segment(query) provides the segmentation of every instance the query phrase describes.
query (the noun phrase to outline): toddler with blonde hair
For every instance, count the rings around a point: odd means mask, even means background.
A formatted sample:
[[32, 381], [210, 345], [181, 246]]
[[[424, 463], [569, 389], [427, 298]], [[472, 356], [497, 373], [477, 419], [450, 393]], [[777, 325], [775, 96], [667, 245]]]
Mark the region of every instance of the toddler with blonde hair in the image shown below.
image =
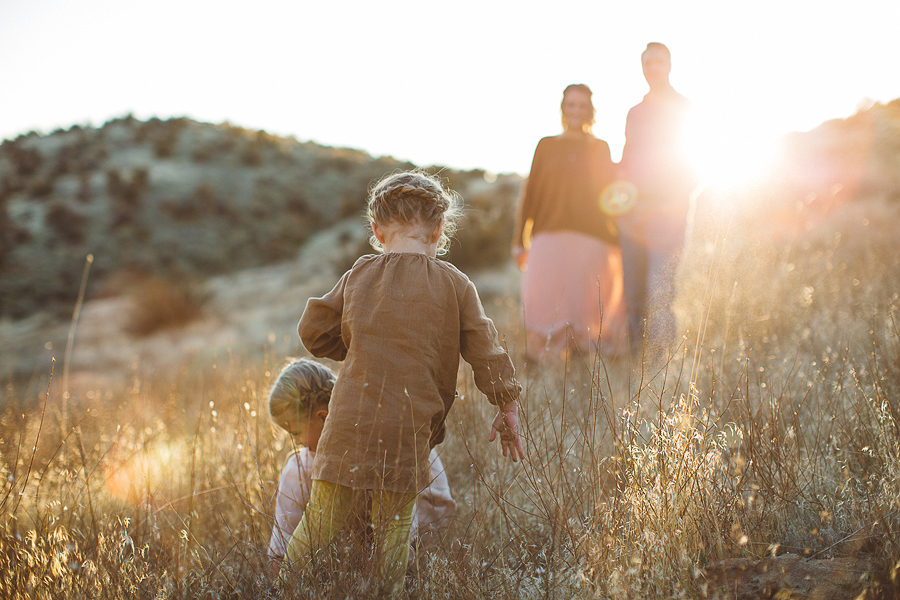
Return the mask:
[[[336, 377], [331, 369], [313, 360], [302, 358], [291, 361], [283, 368], [271, 388], [268, 399], [270, 416], [275, 424], [291, 434], [293, 442], [298, 446], [288, 457], [280, 476], [275, 508], [274, 523], [268, 552], [276, 569], [280, 568], [288, 541], [302, 517], [310, 496], [312, 467], [319, 440], [328, 414], [329, 402]], [[433, 448], [429, 456], [431, 482], [417, 497], [410, 532], [410, 543], [414, 548], [423, 543], [425, 539], [437, 536], [447, 527], [456, 510], [442, 462]]]
[[297, 329], [303, 344], [312, 355], [345, 362], [332, 392], [328, 421], [324, 425], [312, 471], [312, 485], [306, 509], [288, 544], [280, 579], [285, 580], [294, 562], [311, 571], [317, 551], [328, 546], [346, 521], [359, 494], [371, 489], [377, 584], [382, 591], [391, 594], [401, 591], [409, 550], [408, 538], [416, 495], [430, 484], [429, 453], [444, 438], [444, 421], [456, 397], [455, 389], [460, 354], [473, 368], [475, 384], [499, 410], [492, 423], [489, 442], [499, 436], [503, 454], [515, 461], [525, 457], [518, 431], [517, 401], [521, 388], [515, 379], [513, 366], [470, 280], [451, 264], [435, 257], [446, 251], [459, 207], [458, 197], [444, 189], [438, 179], [418, 171], [393, 173], [376, 184], [370, 193], [367, 211], [378, 255], [362, 256], [325, 297], [309, 299]]

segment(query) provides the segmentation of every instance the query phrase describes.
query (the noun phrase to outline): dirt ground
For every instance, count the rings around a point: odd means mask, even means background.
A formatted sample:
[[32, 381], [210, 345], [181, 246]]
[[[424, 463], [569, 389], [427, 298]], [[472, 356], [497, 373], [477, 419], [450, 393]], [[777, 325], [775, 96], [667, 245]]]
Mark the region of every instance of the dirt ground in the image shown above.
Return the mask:
[[885, 591], [874, 593], [871, 562], [863, 558], [809, 559], [796, 554], [785, 554], [760, 560], [748, 559], [729, 559], [709, 565], [698, 579], [698, 585], [705, 597], [718, 600], [754, 600], [762, 598], [783, 599], [837, 600], [862, 598], [893, 597]]

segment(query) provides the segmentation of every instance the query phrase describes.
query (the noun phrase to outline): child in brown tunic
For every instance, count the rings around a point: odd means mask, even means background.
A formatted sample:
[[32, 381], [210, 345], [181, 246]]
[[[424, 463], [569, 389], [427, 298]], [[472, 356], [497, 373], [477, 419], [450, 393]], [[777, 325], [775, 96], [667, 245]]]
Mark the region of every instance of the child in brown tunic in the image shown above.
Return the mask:
[[476, 385], [499, 409], [488, 440], [500, 437], [503, 454], [515, 461], [525, 456], [518, 433], [517, 399], [521, 388], [514, 378], [514, 369], [491, 320], [486, 317], [473, 283], [450, 263], [435, 258], [448, 247], [458, 209], [458, 197], [444, 190], [437, 179], [416, 171], [388, 175], [373, 188], [368, 204], [373, 246], [384, 253], [361, 257], [326, 296], [309, 300], [298, 327], [302, 343], [314, 356], [346, 361], [333, 388], [329, 417], [319, 440], [309, 504], [288, 545], [282, 579], [291, 562], [310, 559], [317, 550], [328, 545], [343, 525], [360, 491], [374, 490], [371, 512], [376, 539], [376, 562], [383, 591], [394, 592], [401, 589], [409, 548], [407, 541], [416, 494], [429, 485], [429, 456], [431, 448], [444, 439], [444, 420], [453, 402], [460, 354], [473, 368]]

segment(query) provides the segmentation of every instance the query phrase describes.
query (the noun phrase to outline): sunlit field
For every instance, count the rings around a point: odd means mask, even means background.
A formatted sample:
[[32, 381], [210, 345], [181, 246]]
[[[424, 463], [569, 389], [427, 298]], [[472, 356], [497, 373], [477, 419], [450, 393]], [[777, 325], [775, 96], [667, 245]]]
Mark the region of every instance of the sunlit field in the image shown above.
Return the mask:
[[[439, 448], [459, 510], [446, 536], [418, 554], [405, 583], [411, 598], [616, 598], [729, 597], [728, 587], [708, 576], [706, 568], [723, 560], [796, 554], [809, 559], [856, 558], [860, 567], [841, 583], [849, 597], [894, 597], [900, 552], [900, 338], [896, 202], [848, 204], [820, 214], [801, 201], [794, 209], [780, 210], [761, 193], [754, 197], [702, 198], [679, 280], [677, 308], [684, 338], [672, 359], [656, 364], [573, 355], [554, 368], [525, 364], [516, 290], [483, 299], [514, 356], [525, 391], [521, 400], [528, 457], [522, 465], [509, 464], [487, 440], [492, 409], [475, 387], [468, 366], [460, 368], [458, 401], [448, 419], [448, 440]], [[7, 399], [0, 435], [3, 456], [0, 596], [8, 598], [223, 598], [276, 597], [267, 551], [278, 476], [292, 443], [266, 416], [266, 391], [287, 355], [302, 353], [295, 341], [254, 351], [223, 352], [207, 363], [149, 377], [136, 367], [128, 387], [96, 390], [67, 399], [64, 430], [61, 363], [31, 383], [3, 382]], [[311, 580], [291, 580], [281, 597], [326, 598], [370, 597], [367, 554], [343, 549], [329, 568]]]

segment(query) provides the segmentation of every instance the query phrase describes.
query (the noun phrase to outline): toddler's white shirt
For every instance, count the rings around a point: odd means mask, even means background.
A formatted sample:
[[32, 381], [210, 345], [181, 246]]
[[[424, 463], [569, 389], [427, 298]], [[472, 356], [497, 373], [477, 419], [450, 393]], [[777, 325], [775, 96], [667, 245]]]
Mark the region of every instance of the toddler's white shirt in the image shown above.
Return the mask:
[[[284, 556], [287, 545], [294, 530], [301, 520], [305, 507], [309, 500], [312, 481], [311, 475], [315, 454], [303, 447], [289, 456], [281, 473], [276, 500], [275, 513], [275, 523], [270, 541], [268, 555], [275, 557]], [[432, 483], [418, 495], [410, 531], [410, 540], [415, 539], [417, 535], [435, 532], [447, 526], [456, 511], [456, 504], [451, 495], [448, 480], [442, 463], [435, 450], [431, 449], [429, 457]]]

